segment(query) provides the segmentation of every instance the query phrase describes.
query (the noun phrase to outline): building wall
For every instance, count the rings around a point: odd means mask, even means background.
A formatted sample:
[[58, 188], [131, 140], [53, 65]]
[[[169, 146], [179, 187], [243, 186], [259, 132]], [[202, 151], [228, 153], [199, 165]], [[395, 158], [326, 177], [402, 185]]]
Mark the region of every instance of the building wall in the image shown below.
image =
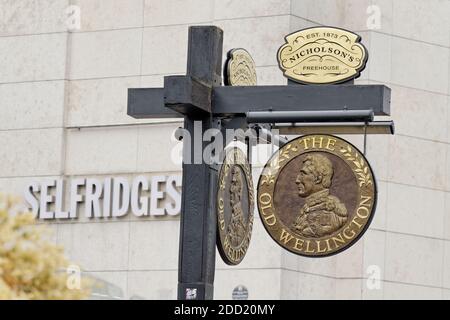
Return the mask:
[[[170, 162], [170, 150], [176, 144], [171, 134], [181, 123], [177, 119], [153, 120], [136, 120], [126, 116], [127, 88], [163, 86], [163, 76], [185, 73], [188, 25], [215, 25], [224, 30], [224, 52], [236, 47], [244, 47], [251, 53], [256, 63], [259, 84], [285, 84], [286, 80], [277, 67], [276, 52], [286, 34], [308, 26], [327, 25], [346, 28], [360, 34], [370, 54], [368, 66], [356, 84], [385, 84], [392, 89], [392, 116], [396, 124], [396, 136], [368, 136], [367, 156], [374, 169], [379, 189], [379, 202], [374, 221], [364, 237], [348, 250], [336, 256], [318, 259], [298, 257], [281, 249], [266, 233], [256, 213], [254, 232], [248, 255], [238, 267], [227, 267], [217, 255], [215, 298], [230, 299], [233, 288], [241, 284], [247, 286], [250, 299], [329, 299], [450, 298], [450, 15], [450, 0], [250, 0], [246, 2], [230, 0], [0, 0], [0, 163], [0, 191], [20, 194], [29, 180], [49, 177], [106, 176], [157, 175], [179, 173], [181, 166]], [[80, 264], [87, 273], [117, 285], [123, 289], [125, 298], [137, 296], [153, 299], [176, 298], [179, 226], [176, 218], [135, 218], [128, 215], [125, 219], [64, 221], [51, 223], [56, 243], [64, 245], [69, 258]], [[67, 30], [65, 11], [70, 4], [81, 8], [81, 30]], [[367, 28], [367, 8], [375, 4], [381, 11], [381, 29]], [[381, 289], [370, 290], [367, 284], [372, 268], [377, 265], [381, 273]], [[362, 149], [364, 143], [361, 136], [346, 137]], [[260, 170], [261, 162], [254, 170], [255, 180]]]

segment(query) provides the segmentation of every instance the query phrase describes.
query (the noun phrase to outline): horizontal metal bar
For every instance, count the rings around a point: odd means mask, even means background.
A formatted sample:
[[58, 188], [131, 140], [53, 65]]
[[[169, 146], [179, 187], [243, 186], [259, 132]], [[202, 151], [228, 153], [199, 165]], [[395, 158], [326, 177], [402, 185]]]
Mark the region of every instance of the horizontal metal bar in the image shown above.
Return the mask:
[[211, 86], [206, 85], [193, 77], [187, 76], [166, 76], [164, 79], [164, 103], [166, 107], [181, 114], [194, 116], [197, 115], [206, 115], [211, 113], [211, 96], [212, 90]]
[[[213, 87], [212, 102], [212, 113], [217, 116], [228, 116], [243, 115], [247, 112], [256, 111], [299, 111], [330, 110], [373, 110], [375, 115], [390, 115], [390, 107], [391, 89], [383, 85], [325, 85], [321, 86], [309, 85], [286, 85], [284, 86], [231, 86]], [[144, 88], [140, 89], [128, 89], [128, 115], [137, 118], [172, 118], [183, 117], [183, 115], [166, 107], [164, 103], [164, 88]]]
[[64, 127], [69, 130], [95, 129], [100, 129], [128, 127], [145, 126], [161, 125], [172, 124], [182, 124], [184, 120], [183, 118], [176, 118], [172, 119], [168, 118], [164, 118], [165, 120], [161, 119], [161, 120], [158, 119], [154, 122], [144, 122], [128, 123], [110, 124], [90, 125], [68, 126]]
[[247, 112], [246, 115], [248, 123], [271, 123], [288, 122], [292, 123], [297, 122], [313, 122], [348, 121], [361, 121], [366, 122], [373, 121], [374, 117], [374, 110], [327, 110], [325, 111], [265, 111]]
[[[289, 142], [289, 139], [280, 136], [272, 133], [271, 131], [263, 128], [260, 129], [260, 134], [259, 138], [267, 143], [272, 143], [280, 147]], [[267, 137], [265, 140], [264, 137]]]
[[279, 130], [279, 134], [290, 135], [319, 134], [365, 134], [363, 133], [372, 134], [395, 134], [395, 126], [393, 121], [375, 121], [370, 123], [358, 122], [314, 123], [277, 123], [273, 128]]
[[390, 115], [390, 109], [391, 89], [383, 85], [290, 85], [284, 86], [235, 86], [213, 87], [213, 113], [220, 115], [230, 115], [255, 111], [303, 111], [326, 110], [373, 110], [376, 115]]
[[164, 103], [164, 88], [129, 88], [128, 91], [128, 107], [127, 114], [132, 117], [137, 119], [148, 118], [183, 118], [183, 115], [166, 107]]

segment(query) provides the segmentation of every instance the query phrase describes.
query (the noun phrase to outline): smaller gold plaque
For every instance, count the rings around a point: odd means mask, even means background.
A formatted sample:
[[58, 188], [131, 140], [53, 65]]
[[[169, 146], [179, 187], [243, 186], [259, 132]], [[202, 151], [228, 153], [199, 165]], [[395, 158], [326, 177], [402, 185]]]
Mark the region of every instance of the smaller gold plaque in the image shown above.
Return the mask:
[[257, 84], [257, 80], [255, 63], [250, 54], [246, 50], [241, 48], [230, 50], [228, 54], [228, 59], [226, 64], [225, 77], [225, 81], [226, 85], [235, 86], [252, 86]]
[[251, 168], [245, 155], [239, 148], [235, 147], [227, 152], [223, 163], [219, 172], [216, 208], [217, 216], [217, 248], [224, 262], [230, 265], [237, 265], [242, 261], [249, 247], [253, 227], [254, 213], [254, 195], [252, 179]]
[[344, 82], [358, 77], [360, 73], [365, 67], [368, 56], [367, 50], [360, 42], [361, 38], [356, 34], [349, 31], [338, 28], [324, 27], [313, 27], [292, 33], [285, 37], [286, 42], [278, 51], [277, 55], [279, 66], [286, 77], [294, 81], [305, 84], [328, 84]]

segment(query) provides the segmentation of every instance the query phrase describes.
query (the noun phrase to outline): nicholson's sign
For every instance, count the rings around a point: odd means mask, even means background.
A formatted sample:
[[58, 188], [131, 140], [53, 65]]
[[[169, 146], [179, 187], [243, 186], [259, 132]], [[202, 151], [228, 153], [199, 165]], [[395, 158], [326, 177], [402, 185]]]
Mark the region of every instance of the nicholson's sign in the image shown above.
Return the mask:
[[356, 34], [339, 28], [323, 27], [314, 27], [295, 32], [290, 34], [285, 37], [285, 42], [278, 51], [278, 60], [279, 66], [287, 78], [300, 83], [309, 84], [327, 84], [344, 82], [356, 78], [365, 67], [368, 56], [367, 49], [360, 43], [360, 37]]

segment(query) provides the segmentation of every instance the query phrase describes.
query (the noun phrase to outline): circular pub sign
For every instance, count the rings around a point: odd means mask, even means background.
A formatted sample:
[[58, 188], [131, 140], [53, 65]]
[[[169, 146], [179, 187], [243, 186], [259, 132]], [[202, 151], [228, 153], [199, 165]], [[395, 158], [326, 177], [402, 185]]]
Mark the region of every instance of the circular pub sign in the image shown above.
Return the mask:
[[246, 157], [244, 153], [238, 148], [233, 148], [227, 152], [219, 173], [217, 200], [216, 206], [217, 210], [217, 224], [218, 228], [217, 241], [217, 246], [220, 254], [225, 263], [232, 265], [237, 265], [242, 261], [248, 249], [252, 233], [254, 214], [254, 196], [251, 169]]
[[329, 256], [345, 250], [357, 241], [367, 229], [371, 221], [376, 207], [377, 191], [373, 172], [367, 160], [357, 148], [343, 139], [329, 135], [306, 135], [290, 141], [277, 151], [266, 164], [259, 179], [257, 195], [259, 214], [266, 230], [279, 245], [293, 253], [304, 256], [317, 257]]

